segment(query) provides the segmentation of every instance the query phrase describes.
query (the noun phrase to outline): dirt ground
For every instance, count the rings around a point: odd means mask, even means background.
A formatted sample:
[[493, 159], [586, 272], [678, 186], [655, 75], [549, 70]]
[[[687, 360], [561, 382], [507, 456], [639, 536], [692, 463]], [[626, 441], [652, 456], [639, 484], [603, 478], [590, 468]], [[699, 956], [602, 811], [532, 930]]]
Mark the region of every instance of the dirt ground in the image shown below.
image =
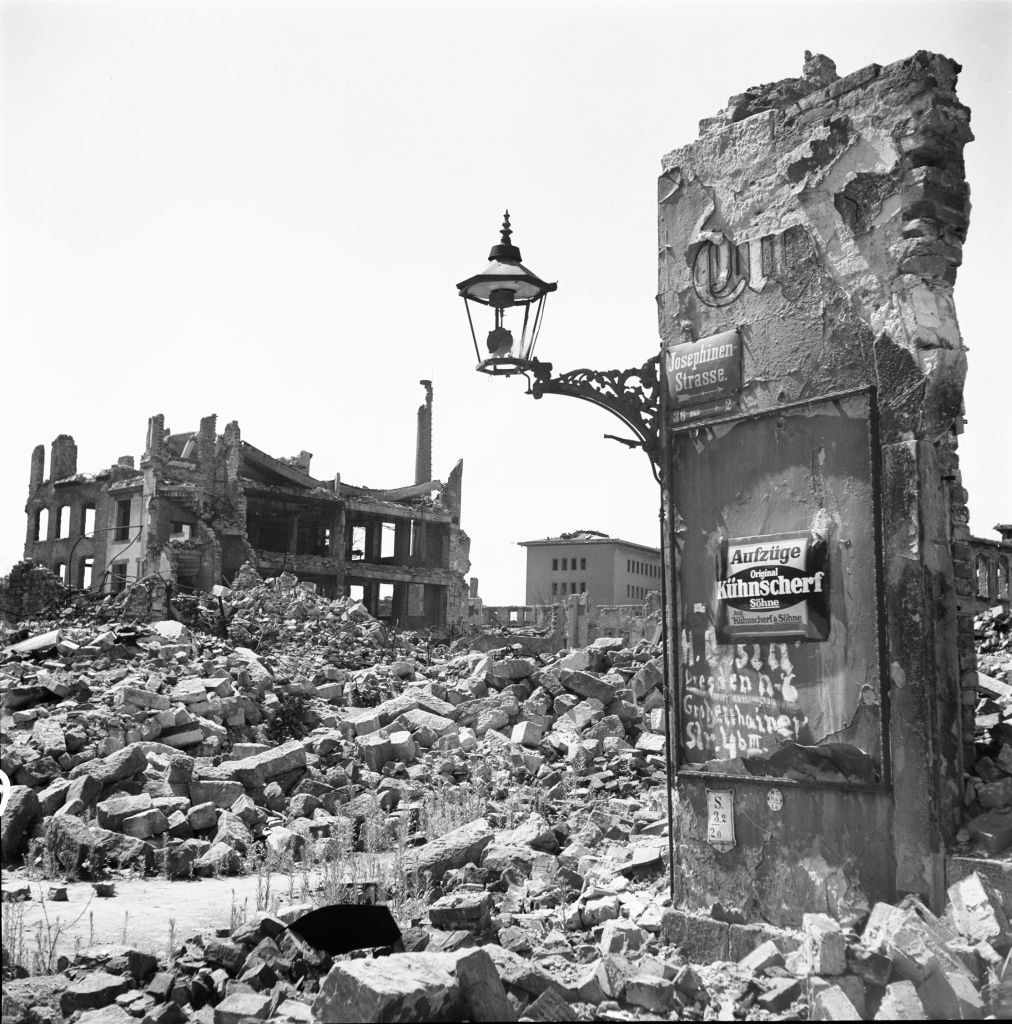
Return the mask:
[[[19, 904], [2, 903], [4, 921], [18, 907], [23, 908], [25, 925], [30, 943], [38, 925], [61, 925], [59, 952], [72, 956], [77, 946], [83, 949], [94, 943], [126, 943], [145, 952], [164, 954], [169, 944], [170, 922], [174, 920], [174, 941], [177, 946], [195, 932], [229, 926], [233, 907], [251, 914], [257, 910], [258, 879], [254, 876], [169, 881], [163, 878], [124, 878], [115, 880], [115, 895], [110, 898], [97, 898], [92, 883], [84, 881], [66, 883], [68, 902], [54, 902], [45, 898], [50, 885], [63, 883], [30, 881], [33, 900]], [[280, 908], [302, 901], [302, 881], [297, 875], [292, 886], [288, 875], [271, 875], [271, 896], [277, 898]], [[5, 873], [1, 881], [4, 889], [23, 883], [24, 879]]]

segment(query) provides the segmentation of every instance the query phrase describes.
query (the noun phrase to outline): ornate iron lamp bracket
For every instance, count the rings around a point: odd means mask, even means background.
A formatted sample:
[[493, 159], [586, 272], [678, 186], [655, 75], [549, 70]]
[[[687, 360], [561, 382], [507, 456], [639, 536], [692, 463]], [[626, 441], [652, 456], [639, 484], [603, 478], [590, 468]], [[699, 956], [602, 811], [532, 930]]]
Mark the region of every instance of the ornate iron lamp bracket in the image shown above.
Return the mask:
[[552, 377], [552, 363], [532, 359], [524, 369], [532, 375], [529, 391], [536, 400], [547, 394], [564, 395], [588, 401], [607, 410], [619, 418], [638, 437], [638, 443], [650, 459], [655, 480], [661, 481], [660, 453], [659, 358], [655, 356], [639, 368], [599, 371], [587, 369], [577, 369]]

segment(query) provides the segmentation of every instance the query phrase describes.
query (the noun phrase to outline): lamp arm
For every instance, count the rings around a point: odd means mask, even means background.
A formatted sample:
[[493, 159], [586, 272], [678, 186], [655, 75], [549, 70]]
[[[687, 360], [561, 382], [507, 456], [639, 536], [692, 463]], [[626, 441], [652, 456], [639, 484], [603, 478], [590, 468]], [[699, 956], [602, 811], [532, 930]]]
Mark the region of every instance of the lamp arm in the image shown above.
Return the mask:
[[655, 479], [660, 483], [660, 392], [659, 357], [655, 356], [638, 368], [599, 371], [583, 368], [552, 376], [552, 364], [532, 359], [525, 369], [533, 375], [529, 392], [536, 400], [547, 394], [557, 394], [581, 399], [605, 409], [620, 419], [636, 437], [650, 460]]

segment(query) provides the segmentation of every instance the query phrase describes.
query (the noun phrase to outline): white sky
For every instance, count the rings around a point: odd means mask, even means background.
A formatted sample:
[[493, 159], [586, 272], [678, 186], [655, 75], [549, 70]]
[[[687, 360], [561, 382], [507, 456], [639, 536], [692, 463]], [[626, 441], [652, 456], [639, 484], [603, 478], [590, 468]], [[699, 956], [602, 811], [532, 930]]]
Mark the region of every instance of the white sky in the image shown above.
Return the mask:
[[1009, 442], [1010, 331], [1000, 298], [1008, 287], [1007, 240], [1012, 234], [1008, 179], [1012, 165], [1012, 5], [1005, 3], [504, 3], [180, 2], [0, 2], [0, 378], [0, 574], [22, 556], [30, 452], [63, 431], [76, 437], [80, 471], [96, 471], [143, 448], [147, 417], [161, 411], [174, 432], [195, 429], [202, 414], [238, 420], [245, 439], [277, 456], [312, 450], [314, 475], [381, 487], [413, 482], [418, 379], [434, 379], [434, 474], [441, 479], [464, 457], [463, 525], [472, 538], [472, 569], [487, 603], [520, 602], [525, 588], [522, 541], [587, 527], [643, 543], [657, 543], [657, 489], [644, 456], [601, 437], [624, 432], [616, 419], [586, 403], [551, 396], [534, 403], [518, 381], [477, 376], [464, 311], [453, 284], [481, 268], [507, 205], [526, 265], [560, 287], [548, 305], [538, 353], [559, 369], [637, 366], [656, 351], [656, 179], [662, 154], [697, 137], [697, 123], [751, 85], [800, 74], [805, 48], [831, 56], [842, 74], [928, 48], [963, 63], [958, 96], [972, 109], [975, 140], [965, 151], [974, 211], [955, 297], [970, 358], [961, 460], [976, 534], [1012, 519]]

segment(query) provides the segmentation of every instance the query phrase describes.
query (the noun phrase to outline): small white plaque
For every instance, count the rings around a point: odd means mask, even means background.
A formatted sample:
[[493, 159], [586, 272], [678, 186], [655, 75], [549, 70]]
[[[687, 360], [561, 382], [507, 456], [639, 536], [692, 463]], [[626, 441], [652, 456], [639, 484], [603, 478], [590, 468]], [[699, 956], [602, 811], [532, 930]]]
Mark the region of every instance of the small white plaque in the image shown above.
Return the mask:
[[770, 809], [775, 812], [779, 812], [782, 808], [784, 803], [782, 791], [777, 788], [773, 788], [768, 791], [767, 798], [767, 803]]
[[733, 795], [733, 791], [722, 791], [706, 790], [708, 815], [707, 834], [707, 841], [719, 849], [729, 849], [735, 845]]

